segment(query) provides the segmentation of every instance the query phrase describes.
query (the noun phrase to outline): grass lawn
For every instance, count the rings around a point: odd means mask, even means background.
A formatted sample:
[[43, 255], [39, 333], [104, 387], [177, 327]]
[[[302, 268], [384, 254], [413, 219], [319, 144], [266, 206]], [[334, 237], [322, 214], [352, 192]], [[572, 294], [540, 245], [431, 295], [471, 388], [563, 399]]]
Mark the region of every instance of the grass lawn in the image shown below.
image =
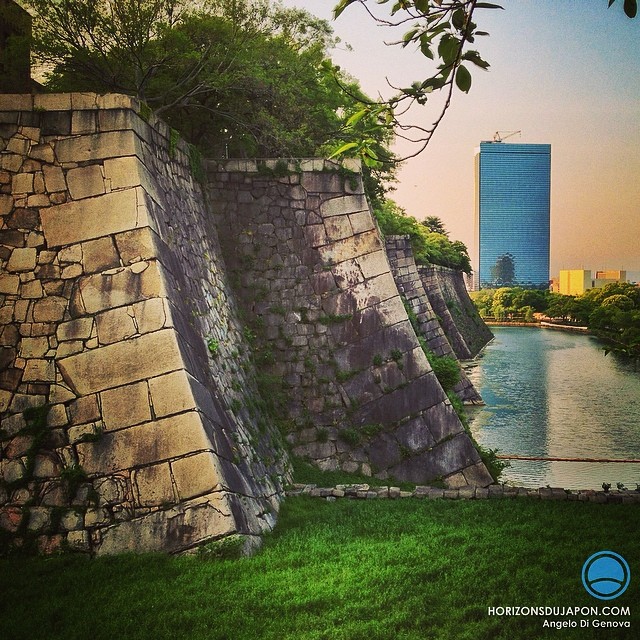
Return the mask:
[[[115, 639], [300, 640], [508, 639], [569, 638], [640, 638], [640, 509], [634, 506], [533, 501], [528, 499], [475, 501], [375, 500], [339, 500], [333, 503], [313, 498], [289, 498], [283, 507], [278, 527], [255, 557], [219, 560], [200, 556], [169, 557], [156, 555], [107, 557], [90, 560], [82, 557], [27, 558], [13, 557], [0, 560], [0, 638], [111, 640]], [[543, 617], [489, 617], [489, 606], [609, 606], [631, 607], [631, 617], [602, 619], [631, 621], [632, 629], [544, 629]], [[588, 556], [605, 548], [624, 555], [631, 568], [631, 585], [619, 599], [605, 603], [586, 594], [581, 581], [581, 568]]]

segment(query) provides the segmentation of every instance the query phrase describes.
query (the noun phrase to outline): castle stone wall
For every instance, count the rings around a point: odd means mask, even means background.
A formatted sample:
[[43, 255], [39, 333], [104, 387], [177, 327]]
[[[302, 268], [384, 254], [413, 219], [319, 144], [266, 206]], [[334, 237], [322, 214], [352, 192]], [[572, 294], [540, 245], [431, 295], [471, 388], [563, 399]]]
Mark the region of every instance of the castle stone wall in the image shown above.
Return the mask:
[[274, 525], [288, 462], [278, 435], [257, 409], [249, 416], [247, 399], [256, 393], [249, 354], [242, 355], [245, 340], [224, 270], [216, 234], [205, 207], [201, 187], [192, 177], [194, 160], [163, 123], [148, 124], [138, 115], [138, 104], [124, 95], [57, 94], [49, 95], [0, 95], [0, 402], [0, 527], [14, 536], [16, 544], [36, 543], [43, 552], [65, 547], [100, 553], [148, 550], [178, 551], [237, 532], [252, 540]]
[[[415, 261], [409, 237], [410, 236], [389, 236], [385, 239], [386, 249], [397, 285], [406, 303], [415, 316], [418, 334], [424, 338], [430, 351], [440, 357], [445, 356], [458, 360], [458, 355], [452, 346], [450, 339], [443, 329], [450, 317], [446, 314], [448, 310], [443, 301], [435, 296], [429, 297]], [[474, 404], [482, 403], [482, 399], [462, 368], [460, 368], [460, 380], [453, 389], [463, 402]], [[452, 336], [458, 337], [454, 326], [452, 332]], [[433, 306], [432, 302], [437, 303], [437, 309]]]
[[[360, 175], [328, 161], [310, 160], [286, 163], [281, 161], [234, 161], [210, 163], [208, 177], [210, 199], [216, 215], [223, 254], [247, 320], [262, 350], [265, 370], [283, 384], [274, 386], [274, 393], [284, 393], [289, 421], [286, 428], [293, 452], [328, 470], [338, 469], [386, 478], [419, 482], [442, 478], [449, 484], [488, 484], [492, 481], [431, 368], [408, 317], [362, 187]], [[452, 351], [440, 329], [442, 349]]]
[[481, 318], [467, 291], [462, 273], [439, 265], [420, 266], [418, 270], [428, 297], [435, 311], [442, 319], [442, 327], [459, 359], [463, 360], [473, 358], [494, 338], [489, 328]]

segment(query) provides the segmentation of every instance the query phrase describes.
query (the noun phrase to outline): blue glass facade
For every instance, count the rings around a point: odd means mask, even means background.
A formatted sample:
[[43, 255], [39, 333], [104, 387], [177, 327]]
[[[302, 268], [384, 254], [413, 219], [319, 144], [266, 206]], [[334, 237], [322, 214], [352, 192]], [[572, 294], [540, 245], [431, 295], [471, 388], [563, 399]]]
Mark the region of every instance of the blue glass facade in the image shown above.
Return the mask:
[[550, 144], [517, 144], [490, 142], [482, 142], [476, 157], [476, 233], [479, 262], [476, 278], [480, 288], [507, 286], [546, 288], [549, 282], [551, 149]]

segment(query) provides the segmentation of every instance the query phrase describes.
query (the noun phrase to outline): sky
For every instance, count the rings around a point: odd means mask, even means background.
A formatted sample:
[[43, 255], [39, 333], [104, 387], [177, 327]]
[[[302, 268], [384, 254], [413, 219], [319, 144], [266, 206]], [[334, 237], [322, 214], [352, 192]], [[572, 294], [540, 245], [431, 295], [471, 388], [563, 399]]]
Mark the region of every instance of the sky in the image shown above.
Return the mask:
[[[477, 38], [474, 46], [491, 66], [488, 71], [470, 68], [474, 80], [469, 94], [456, 91], [452, 105], [426, 151], [405, 163], [399, 173], [399, 182], [391, 197], [419, 220], [430, 214], [442, 218], [452, 239], [465, 242], [475, 264], [474, 229], [475, 190], [473, 157], [480, 141], [493, 139], [495, 131], [522, 131], [505, 142], [552, 144], [551, 245], [551, 277], [557, 276], [560, 269], [627, 269], [629, 279], [640, 280], [640, 16], [632, 21], [623, 14], [621, 0], [608, 9], [606, 0], [503, 0], [504, 10], [484, 10], [476, 12], [474, 22], [491, 36]], [[337, 20], [331, 20], [335, 0], [282, 0], [283, 5], [303, 8], [330, 21], [336, 35], [353, 50], [341, 45], [330, 55], [336, 64], [359, 80], [369, 96], [392, 96], [387, 79], [397, 86], [408, 86], [412, 81], [429, 77], [428, 61], [415, 51], [384, 44], [398, 36], [374, 23], [359, 5], [350, 6]], [[437, 116], [437, 108], [427, 105], [409, 114], [412, 123], [428, 124]], [[394, 150], [405, 156], [413, 149], [399, 144]], [[388, 5], [378, 7], [369, 1], [381, 16]]]

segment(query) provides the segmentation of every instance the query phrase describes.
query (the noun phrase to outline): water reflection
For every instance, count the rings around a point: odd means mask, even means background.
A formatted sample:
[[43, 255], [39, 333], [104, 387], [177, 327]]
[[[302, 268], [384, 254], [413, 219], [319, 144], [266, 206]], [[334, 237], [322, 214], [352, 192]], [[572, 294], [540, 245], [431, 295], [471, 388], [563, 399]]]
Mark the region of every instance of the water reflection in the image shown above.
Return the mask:
[[[610, 355], [606, 357], [600, 345], [590, 336], [534, 328], [512, 327], [494, 327], [495, 338], [467, 373], [486, 401], [487, 407], [472, 410], [472, 429], [477, 440], [485, 446], [499, 449], [501, 453], [530, 456], [577, 458], [640, 459], [640, 377], [632, 362]], [[503, 479], [526, 486], [562, 486], [568, 488], [600, 488], [604, 480], [615, 486], [618, 481], [633, 489], [640, 480], [640, 464], [513, 461]]]

